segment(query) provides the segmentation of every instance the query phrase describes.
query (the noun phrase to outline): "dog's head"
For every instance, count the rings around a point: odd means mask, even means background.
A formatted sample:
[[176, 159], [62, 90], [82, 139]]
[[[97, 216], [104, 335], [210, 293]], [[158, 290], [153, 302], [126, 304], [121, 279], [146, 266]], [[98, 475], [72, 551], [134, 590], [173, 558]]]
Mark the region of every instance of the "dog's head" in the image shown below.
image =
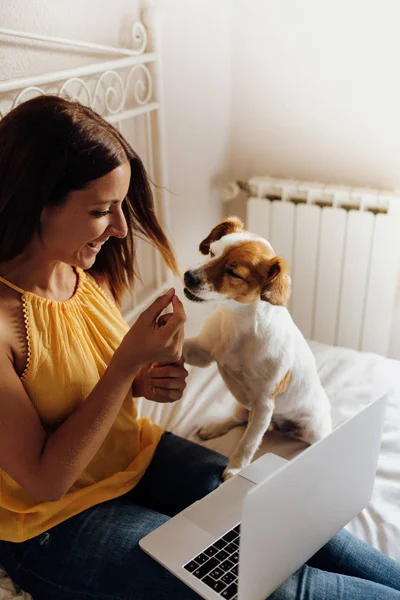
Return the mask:
[[184, 275], [185, 294], [188, 299], [199, 302], [205, 301], [224, 302], [230, 300], [234, 300], [240, 303], [251, 303], [260, 299], [275, 305], [286, 306], [290, 292], [290, 280], [284, 260], [277, 256], [268, 241], [245, 230], [242, 222], [236, 217], [230, 217], [217, 225], [201, 243], [199, 248], [201, 253], [208, 256], [204, 263], [187, 271]]

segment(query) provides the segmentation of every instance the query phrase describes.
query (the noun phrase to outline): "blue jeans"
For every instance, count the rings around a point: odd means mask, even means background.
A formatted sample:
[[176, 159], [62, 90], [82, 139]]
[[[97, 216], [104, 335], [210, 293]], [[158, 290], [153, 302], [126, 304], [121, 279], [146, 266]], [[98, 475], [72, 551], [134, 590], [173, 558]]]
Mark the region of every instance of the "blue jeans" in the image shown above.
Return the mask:
[[[141, 538], [187, 506], [216, 488], [219, 484], [228, 459], [212, 451], [166, 432], [161, 440], [152, 462], [141, 482], [129, 493], [110, 501], [95, 506], [40, 535], [23, 543], [0, 542], [0, 561], [16, 583], [31, 594], [35, 600], [196, 600], [200, 597], [141, 550], [137, 544]], [[400, 565], [343, 530], [270, 596], [270, 600], [400, 600]]]

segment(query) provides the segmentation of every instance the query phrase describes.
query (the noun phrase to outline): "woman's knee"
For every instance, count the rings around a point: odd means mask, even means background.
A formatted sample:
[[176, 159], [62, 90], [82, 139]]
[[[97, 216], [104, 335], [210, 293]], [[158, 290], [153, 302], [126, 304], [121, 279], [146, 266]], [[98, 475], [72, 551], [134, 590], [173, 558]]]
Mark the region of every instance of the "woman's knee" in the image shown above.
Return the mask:
[[218, 487], [222, 482], [222, 474], [229, 460], [222, 455], [207, 448], [169, 433], [164, 433], [151, 465], [139, 484], [132, 492], [132, 498], [144, 505], [155, 509], [160, 512], [173, 516]]

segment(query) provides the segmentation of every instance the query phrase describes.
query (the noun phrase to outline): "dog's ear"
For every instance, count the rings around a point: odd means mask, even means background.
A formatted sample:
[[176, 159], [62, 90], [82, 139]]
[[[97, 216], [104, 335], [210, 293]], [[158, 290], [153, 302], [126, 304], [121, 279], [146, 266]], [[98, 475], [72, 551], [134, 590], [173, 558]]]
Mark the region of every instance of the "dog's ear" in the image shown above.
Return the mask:
[[210, 233], [201, 243], [199, 247], [200, 252], [206, 256], [209, 252], [211, 243], [212, 243], [220, 239], [226, 235], [233, 232], [242, 230], [244, 226], [243, 222], [236, 216], [232, 216], [217, 225]]
[[291, 285], [291, 279], [287, 272], [287, 266], [284, 260], [278, 257], [274, 257], [270, 262], [268, 269], [267, 279], [261, 294], [261, 299], [275, 305], [286, 306], [290, 295]]

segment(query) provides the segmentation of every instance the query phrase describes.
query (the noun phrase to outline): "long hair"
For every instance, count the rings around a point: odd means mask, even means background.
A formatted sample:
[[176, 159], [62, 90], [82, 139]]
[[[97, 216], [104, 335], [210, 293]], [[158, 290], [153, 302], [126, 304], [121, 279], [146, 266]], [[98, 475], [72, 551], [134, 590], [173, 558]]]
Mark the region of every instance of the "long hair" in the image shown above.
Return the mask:
[[126, 238], [110, 238], [98, 255], [95, 263], [89, 272], [107, 283], [116, 301], [120, 303], [125, 290], [133, 285], [136, 273], [135, 256], [135, 234], [142, 235], [159, 250], [165, 262], [174, 273], [178, 275], [178, 268], [172, 248], [156, 217], [152, 192], [146, 172], [141, 160], [121, 134], [116, 129], [93, 110], [77, 102], [50, 95], [43, 95], [23, 103], [8, 113], [0, 122], [0, 262], [10, 261], [24, 251], [40, 227], [40, 217], [44, 207], [62, 205], [70, 191], [84, 189], [89, 182], [105, 175], [128, 160], [131, 167], [131, 179], [123, 211], [127, 222], [128, 232]]

